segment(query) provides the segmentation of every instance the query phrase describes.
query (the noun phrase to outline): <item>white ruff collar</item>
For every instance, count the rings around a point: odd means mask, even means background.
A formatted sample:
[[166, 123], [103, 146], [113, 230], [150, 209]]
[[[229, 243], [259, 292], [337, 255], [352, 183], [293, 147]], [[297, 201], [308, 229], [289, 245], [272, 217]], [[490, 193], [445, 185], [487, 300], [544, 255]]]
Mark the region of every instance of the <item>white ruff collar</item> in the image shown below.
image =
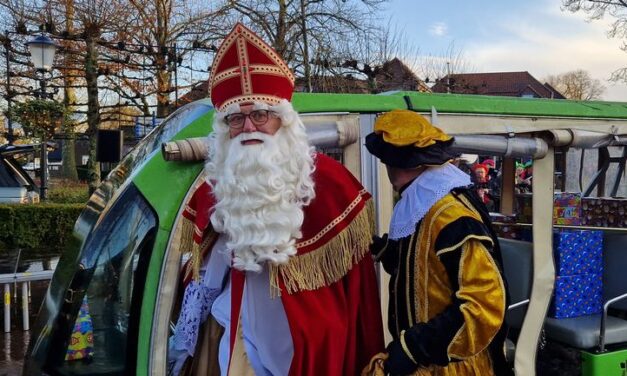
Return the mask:
[[454, 188], [467, 186], [471, 183], [469, 175], [465, 173], [450, 163], [445, 163], [444, 165], [428, 168], [413, 181], [402, 193], [401, 198], [397, 203], [394, 208], [390, 225], [389, 234], [390, 239], [397, 240], [410, 235], [415, 231], [417, 223], [422, 219], [433, 205], [447, 194]]

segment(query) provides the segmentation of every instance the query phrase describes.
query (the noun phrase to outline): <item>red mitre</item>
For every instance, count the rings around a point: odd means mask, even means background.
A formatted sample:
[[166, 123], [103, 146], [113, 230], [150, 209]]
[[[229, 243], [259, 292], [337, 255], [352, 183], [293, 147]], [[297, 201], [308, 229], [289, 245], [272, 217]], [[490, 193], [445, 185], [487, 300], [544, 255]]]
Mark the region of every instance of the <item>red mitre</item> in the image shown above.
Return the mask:
[[255, 33], [238, 22], [221, 44], [214, 59], [210, 81], [210, 96], [213, 104], [220, 112], [232, 104], [259, 101], [277, 105], [282, 99], [290, 100], [293, 92], [295, 79], [287, 65], [277, 53]]

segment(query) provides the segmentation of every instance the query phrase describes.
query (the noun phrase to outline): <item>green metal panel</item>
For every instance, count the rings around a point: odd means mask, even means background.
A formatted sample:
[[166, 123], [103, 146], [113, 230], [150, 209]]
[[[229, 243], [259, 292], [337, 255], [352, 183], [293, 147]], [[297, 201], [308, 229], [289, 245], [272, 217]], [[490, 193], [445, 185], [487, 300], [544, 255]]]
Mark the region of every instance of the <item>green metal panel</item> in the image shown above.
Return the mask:
[[302, 113], [323, 112], [382, 112], [402, 108], [407, 108], [406, 103], [402, 96], [394, 95], [369, 95], [347, 94], [305, 93], [294, 93], [292, 102], [296, 110]]
[[137, 343], [138, 347], [137, 352], [136, 375], [141, 376], [146, 376], [149, 374], [148, 370], [149, 356], [151, 344], [152, 318], [154, 314], [157, 289], [159, 285], [159, 278], [166, 247], [170, 236], [170, 232], [159, 228], [157, 234], [149, 266], [144, 291], [144, 295], [142, 303], [140, 324], [138, 336], [139, 339]]
[[294, 93], [293, 102], [298, 111], [305, 113], [314, 112], [381, 112], [400, 108], [407, 109], [408, 105], [403, 97], [408, 96], [413, 110], [421, 112], [429, 112], [433, 106], [439, 113], [479, 114], [513, 116], [564, 117], [615, 119], [627, 119], [627, 103], [618, 102], [580, 101], [509, 97], [454, 94], [444, 94], [409, 92], [398, 92], [388, 95], [332, 94], [310, 93]]
[[531, 98], [506, 97], [450, 94], [428, 94], [414, 93], [409, 95], [414, 109], [421, 111], [427, 111], [433, 106], [438, 112], [449, 113], [466, 113], [471, 114], [475, 113], [501, 115], [520, 116], [560, 117], [609, 118], [627, 118], [627, 103], [578, 101]]
[[582, 376], [623, 376], [627, 375], [627, 349], [597, 354], [584, 351], [581, 352], [582, 360]]

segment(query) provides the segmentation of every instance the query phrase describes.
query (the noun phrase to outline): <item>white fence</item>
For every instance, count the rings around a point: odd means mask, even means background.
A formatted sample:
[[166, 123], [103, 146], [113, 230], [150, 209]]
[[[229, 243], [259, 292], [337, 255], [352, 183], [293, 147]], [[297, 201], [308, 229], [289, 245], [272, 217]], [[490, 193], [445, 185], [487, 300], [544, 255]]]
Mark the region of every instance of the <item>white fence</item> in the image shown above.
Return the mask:
[[55, 270], [43, 270], [45, 271], [28, 272], [5, 274], [0, 274], [0, 285], [4, 285], [4, 332], [7, 333], [11, 331], [11, 305], [12, 301], [11, 292], [11, 285], [13, 284], [16, 290], [14, 295], [17, 295], [17, 285], [21, 284], [21, 295], [23, 327], [24, 332], [29, 330], [29, 309], [30, 281], [50, 280]]

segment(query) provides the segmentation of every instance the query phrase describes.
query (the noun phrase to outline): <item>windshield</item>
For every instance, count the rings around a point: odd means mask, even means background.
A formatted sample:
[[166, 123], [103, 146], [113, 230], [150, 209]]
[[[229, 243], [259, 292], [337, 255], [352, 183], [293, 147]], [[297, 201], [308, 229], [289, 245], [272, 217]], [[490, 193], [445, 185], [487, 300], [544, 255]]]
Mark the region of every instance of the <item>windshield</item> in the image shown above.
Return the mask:
[[[43, 325], [39, 337], [35, 337], [31, 358], [24, 374], [40, 374], [42, 368], [47, 373], [60, 375], [93, 374], [93, 369], [98, 369], [100, 375], [112, 375], [123, 374], [135, 368], [134, 357], [127, 357], [126, 349], [136, 347], [137, 328], [146, 272], [157, 226], [157, 217], [134, 185], [129, 185], [110, 210], [109, 215], [95, 228], [84, 248], [92, 252], [82, 252], [73, 263], [65, 253], [57, 268], [38, 319], [38, 325]], [[77, 356], [76, 351], [82, 351], [83, 355]], [[91, 366], [84, 362], [89, 358]], [[93, 338], [88, 344], [87, 337]]]
[[3, 157], [0, 161], [0, 187], [20, 187], [23, 185], [18, 181], [15, 170], [9, 164]]

